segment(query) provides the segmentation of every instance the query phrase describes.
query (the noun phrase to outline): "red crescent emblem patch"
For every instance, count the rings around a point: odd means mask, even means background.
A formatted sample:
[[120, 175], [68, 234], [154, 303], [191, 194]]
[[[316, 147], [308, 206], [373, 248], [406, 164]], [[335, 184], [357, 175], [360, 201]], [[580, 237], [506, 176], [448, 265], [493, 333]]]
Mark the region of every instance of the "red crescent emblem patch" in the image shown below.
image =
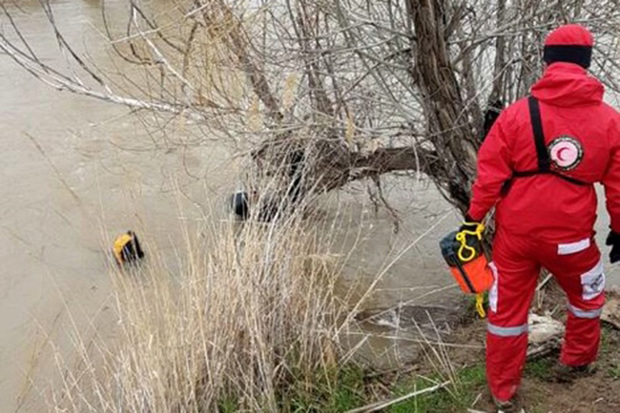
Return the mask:
[[553, 140], [548, 147], [549, 154], [554, 166], [559, 170], [566, 171], [573, 169], [580, 164], [584, 153], [582, 146], [578, 140], [569, 136], [562, 136]]

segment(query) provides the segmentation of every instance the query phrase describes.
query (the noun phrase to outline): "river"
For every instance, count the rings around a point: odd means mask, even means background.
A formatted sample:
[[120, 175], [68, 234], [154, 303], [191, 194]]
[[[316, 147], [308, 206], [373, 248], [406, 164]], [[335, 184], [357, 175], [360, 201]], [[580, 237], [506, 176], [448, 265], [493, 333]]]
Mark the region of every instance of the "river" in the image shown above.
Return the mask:
[[[180, 222], [199, 218], [203, 213], [194, 203], [199, 200], [206, 209], [210, 199], [224, 211], [218, 194], [231, 191], [235, 184], [228, 173], [230, 158], [226, 149], [209, 145], [165, 145], [176, 136], [158, 134], [144, 124], [148, 118], [134, 116], [126, 108], [52, 89], [31, 76], [5, 56], [0, 56], [0, 84], [2, 104], [0, 115], [0, 258], [2, 271], [0, 289], [0, 411], [10, 412], [23, 402], [22, 411], [36, 411], [26, 403], [43, 391], [46, 379], [55, 368], [47, 350], [51, 342], [69, 349], [73, 322], [87, 334], [92, 320], [105, 320], [110, 309], [109, 252], [113, 237], [130, 228], [141, 234], [146, 246], [155, 243], [165, 249], [179, 234]], [[104, 41], [95, 28], [101, 26], [100, 1], [68, 0], [53, 2], [55, 16], [66, 38], [80, 50], [105, 67], [108, 56]], [[25, 1], [19, 3], [24, 12], [15, 14], [17, 23], [36, 50], [41, 52], [47, 63], [62, 67], [63, 61], [38, 1]], [[125, 17], [124, 1], [106, 1], [112, 19]], [[36, 367], [40, 377], [30, 388], [28, 377]], [[30, 396], [25, 400], [20, 395], [29, 388]]]
[[[205, 211], [215, 211], [214, 216], [225, 217], [224, 199], [235, 187], [236, 166], [228, 147], [196, 139], [193, 144], [168, 144], [193, 130], [180, 126], [164, 135], [148, 124], [148, 118], [134, 115], [122, 107], [52, 89], [32, 77], [5, 56], [0, 56], [0, 84], [2, 107], [0, 114], [0, 256], [2, 275], [0, 279], [0, 400], [1, 411], [37, 411], [55, 365], [47, 350], [50, 344], [67, 349], [71, 348], [71, 332], [75, 328], [87, 334], [106, 334], [105, 324], [113, 323], [109, 266], [109, 247], [114, 236], [130, 227], [142, 235], [146, 247], [169, 248], [179, 236], [181, 222], [204, 219]], [[401, 217], [399, 233], [394, 233], [391, 215], [384, 208], [375, 213], [362, 184], [353, 185], [336, 196], [340, 209], [344, 204], [363, 236], [348, 267], [348, 279], [363, 292], [379, 275], [383, 274], [367, 307], [385, 309], [405, 304], [444, 303], [456, 293], [438, 255], [437, 240], [457, 224], [457, 217], [429, 184], [410, 178], [397, 178], [386, 181], [386, 195]], [[54, 0], [54, 12], [66, 38], [104, 67], [109, 58], [106, 43], [97, 28], [101, 26], [100, 2], [96, 0]], [[26, 14], [16, 14], [16, 21], [35, 49], [42, 52], [49, 64], [63, 65], [55, 41], [37, 1], [19, 2]], [[107, 1], [111, 19], [125, 20], [124, 0]], [[377, 341], [381, 351], [391, 348], [393, 342]], [[619, 283], [618, 271], [610, 270], [612, 283]], [[606, 222], [601, 219], [599, 233], [605, 232]]]

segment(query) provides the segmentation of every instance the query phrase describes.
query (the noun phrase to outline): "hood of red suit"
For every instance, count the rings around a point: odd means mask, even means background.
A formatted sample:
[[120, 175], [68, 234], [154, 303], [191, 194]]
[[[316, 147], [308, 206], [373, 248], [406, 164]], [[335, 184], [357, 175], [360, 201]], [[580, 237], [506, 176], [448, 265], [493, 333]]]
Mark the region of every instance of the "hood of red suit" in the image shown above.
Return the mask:
[[600, 81], [589, 75], [585, 69], [575, 64], [561, 62], [557, 62], [549, 65], [543, 76], [532, 88], [532, 95], [541, 101], [556, 106], [571, 107], [596, 105], [602, 102], [604, 92], [604, 88]]

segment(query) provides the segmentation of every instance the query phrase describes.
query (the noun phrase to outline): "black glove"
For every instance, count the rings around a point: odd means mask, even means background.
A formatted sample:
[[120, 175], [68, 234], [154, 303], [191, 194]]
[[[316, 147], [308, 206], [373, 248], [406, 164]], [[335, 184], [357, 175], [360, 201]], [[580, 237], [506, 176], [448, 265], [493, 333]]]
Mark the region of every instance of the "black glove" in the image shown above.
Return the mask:
[[612, 230], [609, 234], [606, 241], [606, 245], [612, 246], [609, 256], [611, 264], [620, 261], [620, 234], [616, 233]]

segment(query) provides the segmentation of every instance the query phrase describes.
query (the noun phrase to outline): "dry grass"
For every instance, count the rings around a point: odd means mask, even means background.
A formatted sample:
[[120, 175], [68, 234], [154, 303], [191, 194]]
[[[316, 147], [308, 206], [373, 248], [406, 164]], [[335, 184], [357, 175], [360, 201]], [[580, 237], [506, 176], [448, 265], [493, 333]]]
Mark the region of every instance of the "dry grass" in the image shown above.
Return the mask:
[[193, 412], [220, 411], [279, 411], [287, 409], [287, 394], [293, 385], [296, 389], [311, 388], [319, 373], [329, 382], [339, 354], [338, 333], [345, 318], [345, 305], [333, 294], [340, 270], [329, 254], [331, 243], [323, 230], [313, 230], [311, 220], [303, 219], [301, 213], [281, 219], [274, 226], [253, 222], [240, 225], [229, 222], [210, 224], [200, 230], [185, 230], [184, 243], [172, 255], [150, 249], [148, 259], [141, 267], [112, 273], [118, 316], [118, 337], [113, 344], [76, 339], [78, 358], [77, 368], [61, 360], [57, 364], [64, 370], [62, 383], [53, 396], [52, 405], [56, 411], [91, 412]]

